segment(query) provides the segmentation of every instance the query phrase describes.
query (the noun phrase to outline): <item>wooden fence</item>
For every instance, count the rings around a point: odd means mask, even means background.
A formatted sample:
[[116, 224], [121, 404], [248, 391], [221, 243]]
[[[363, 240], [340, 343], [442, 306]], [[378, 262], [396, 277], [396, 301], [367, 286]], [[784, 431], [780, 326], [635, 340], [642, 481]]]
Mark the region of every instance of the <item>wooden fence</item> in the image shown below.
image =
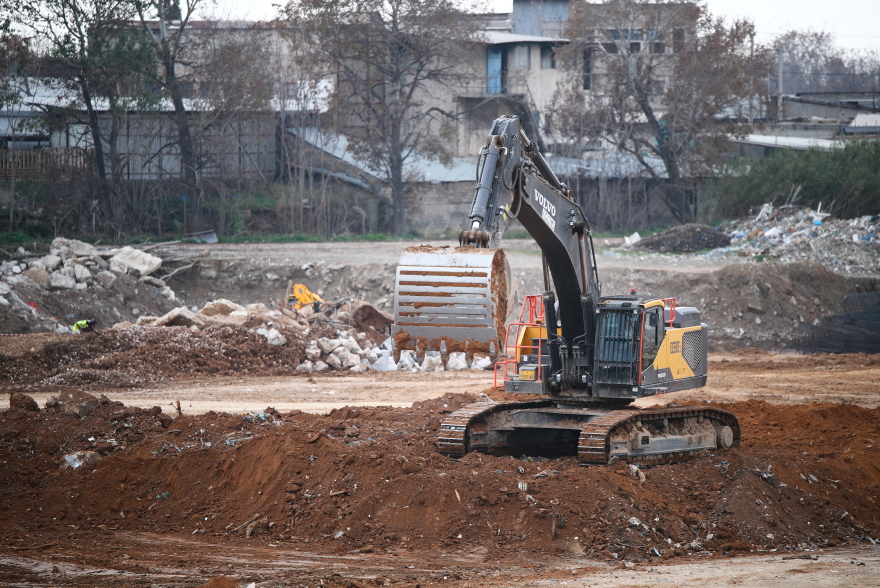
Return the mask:
[[35, 179], [51, 174], [56, 176], [69, 174], [74, 171], [84, 169], [87, 165], [87, 153], [85, 149], [66, 148], [50, 148], [46, 149], [30, 149], [0, 150], [0, 181], [10, 181], [13, 176], [13, 168], [15, 179]]

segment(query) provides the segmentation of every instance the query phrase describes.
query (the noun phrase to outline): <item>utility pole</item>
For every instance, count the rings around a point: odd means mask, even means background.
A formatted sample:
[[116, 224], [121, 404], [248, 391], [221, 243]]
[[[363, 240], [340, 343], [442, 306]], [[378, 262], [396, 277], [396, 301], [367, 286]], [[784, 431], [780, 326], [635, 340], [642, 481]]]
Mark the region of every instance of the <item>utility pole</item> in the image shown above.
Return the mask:
[[781, 46], [777, 50], [777, 122], [781, 122], [783, 119], [783, 50]]

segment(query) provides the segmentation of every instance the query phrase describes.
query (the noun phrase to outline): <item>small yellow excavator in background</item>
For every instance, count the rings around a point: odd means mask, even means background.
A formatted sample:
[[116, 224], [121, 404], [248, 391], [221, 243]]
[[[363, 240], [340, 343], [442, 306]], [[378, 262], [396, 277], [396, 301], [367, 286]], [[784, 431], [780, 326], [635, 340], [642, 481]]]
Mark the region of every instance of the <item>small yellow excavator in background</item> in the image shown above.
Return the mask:
[[306, 286], [300, 283], [295, 283], [290, 279], [285, 296], [285, 306], [288, 308], [294, 308], [298, 310], [306, 306], [313, 306], [317, 313], [320, 309], [320, 304], [324, 302], [322, 298], [309, 290]]
[[[418, 359], [428, 351], [486, 353], [496, 361], [496, 375], [506, 392], [532, 396], [524, 402], [473, 403], [443, 418], [437, 443], [441, 453], [455, 457], [474, 451], [498, 455], [550, 455], [577, 454], [582, 465], [605, 464], [621, 459], [647, 463], [674, 461], [739, 444], [741, 427], [732, 412], [701, 406], [670, 406], [641, 409], [628, 406], [638, 398], [705, 386], [707, 375], [707, 329], [697, 308], [677, 306], [675, 299], [637, 294], [602, 296], [589, 223], [582, 209], [522, 129], [520, 118], [505, 116], [495, 120], [478, 164], [478, 181], [469, 216], [469, 228], [460, 232], [458, 248], [411, 247], [406, 250], [397, 271], [392, 336], [396, 357], [404, 349], [415, 350]], [[509, 272], [500, 241], [508, 218], [517, 218], [542, 250], [544, 294], [526, 297], [519, 319], [504, 329], [510, 285]]]

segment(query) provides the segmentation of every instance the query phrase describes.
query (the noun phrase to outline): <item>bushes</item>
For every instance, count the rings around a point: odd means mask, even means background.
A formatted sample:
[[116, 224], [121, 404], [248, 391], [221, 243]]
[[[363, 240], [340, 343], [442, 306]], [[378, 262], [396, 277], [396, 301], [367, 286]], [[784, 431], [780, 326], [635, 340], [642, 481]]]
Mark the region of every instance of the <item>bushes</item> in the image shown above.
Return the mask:
[[781, 150], [767, 158], [756, 160], [738, 160], [729, 166], [724, 175], [706, 183], [704, 210], [710, 210], [713, 218], [743, 217], [750, 209], [769, 202], [777, 206], [784, 204], [797, 188], [801, 187], [795, 203], [815, 208], [822, 202], [822, 209], [840, 218], [850, 218], [880, 212], [880, 141], [860, 139], [849, 141], [843, 148], [826, 151], [816, 148], [805, 151]]

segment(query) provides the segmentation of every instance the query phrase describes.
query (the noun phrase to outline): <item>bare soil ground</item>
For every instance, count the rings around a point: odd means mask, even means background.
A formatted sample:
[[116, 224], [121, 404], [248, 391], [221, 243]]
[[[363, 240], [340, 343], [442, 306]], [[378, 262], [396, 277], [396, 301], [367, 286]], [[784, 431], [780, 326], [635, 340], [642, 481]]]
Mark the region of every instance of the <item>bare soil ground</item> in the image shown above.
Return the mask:
[[[743, 428], [743, 446], [692, 461], [646, 468], [644, 485], [624, 466], [583, 468], [572, 458], [525, 460], [474, 455], [452, 462], [436, 453], [433, 442], [441, 417], [484, 392], [502, 401], [485, 373], [289, 375], [278, 365], [274, 376], [244, 377], [239, 374], [255, 344], [244, 340], [218, 374], [192, 368], [187, 379], [165, 379], [153, 347], [124, 351], [134, 373], [139, 365], [156, 373], [149, 386], [122, 387], [97, 379], [64, 386], [33, 372], [29, 381], [7, 387], [66, 400], [74, 407], [94, 394], [107, 394], [93, 413], [80, 418], [61, 406], [36, 412], [10, 408], [0, 413], [0, 584], [31, 586], [193, 586], [224, 573], [238, 582], [270, 586], [474, 585], [691, 586], [711, 584], [873, 586], [880, 551], [871, 544], [880, 534], [880, 480], [876, 444], [880, 436], [880, 357], [865, 355], [777, 355], [754, 349], [711, 357], [710, 385], [701, 390], [666, 395], [657, 401], [707, 401], [737, 413]], [[17, 356], [78, 357], [72, 347], [60, 356], [40, 335], [18, 338], [1, 352]], [[63, 455], [86, 449], [102, 457], [75, 470], [63, 467]], [[181, 399], [182, 417], [168, 403]]]

